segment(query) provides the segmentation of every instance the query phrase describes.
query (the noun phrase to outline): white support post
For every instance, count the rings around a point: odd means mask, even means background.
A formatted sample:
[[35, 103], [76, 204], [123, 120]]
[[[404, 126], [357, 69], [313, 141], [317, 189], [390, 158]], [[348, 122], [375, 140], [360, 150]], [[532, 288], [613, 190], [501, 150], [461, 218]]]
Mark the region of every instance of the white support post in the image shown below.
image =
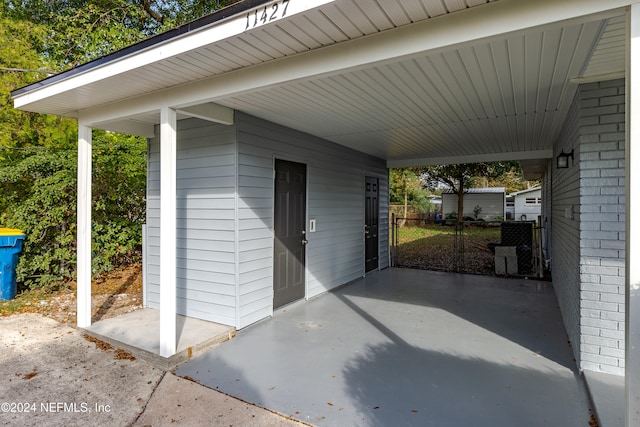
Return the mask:
[[84, 328], [91, 326], [91, 265], [92, 261], [91, 254], [91, 203], [92, 195], [91, 191], [92, 177], [92, 128], [79, 123], [78, 131], [77, 210], [77, 327]]
[[625, 281], [626, 289], [625, 308], [626, 312], [625, 327], [625, 426], [630, 427], [640, 425], [640, 264], [638, 260], [640, 256], [640, 8], [640, 4], [632, 4], [628, 10], [628, 37], [626, 83], [626, 205], [626, 231], [625, 238], [626, 244]]
[[161, 174], [160, 193], [160, 325], [160, 356], [167, 357], [176, 354], [176, 206], [176, 166], [177, 124], [176, 111], [164, 106], [161, 110], [160, 141], [160, 170]]

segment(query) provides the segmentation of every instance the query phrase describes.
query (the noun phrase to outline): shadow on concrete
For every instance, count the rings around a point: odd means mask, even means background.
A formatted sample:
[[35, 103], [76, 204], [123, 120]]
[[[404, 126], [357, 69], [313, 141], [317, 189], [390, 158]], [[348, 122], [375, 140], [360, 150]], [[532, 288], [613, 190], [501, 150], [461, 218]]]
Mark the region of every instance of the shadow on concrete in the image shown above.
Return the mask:
[[578, 373], [566, 370], [556, 372], [536, 366], [529, 367], [515, 359], [511, 365], [493, 363], [481, 358], [433, 351], [411, 345], [383, 324], [345, 297], [338, 295], [339, 299], [387, 337], [391, 341], [376, 345], [369, 345], [343, 367], [344, 382], [347, 386], [346, 395], [350, 396], [360, 425], [375, 426], [401, 425], [406, 426], [529, 426], [584, 426], [588, 424], [590, 414], [583, 382]]
[[361, 312], [370, 312], [374, 306], [378, 307], [378, 303], [365, 301], [369, 299], [390, 303], [405, 304], [443, 310], [453, 315], [520, 345], [539, 355], [554, 361], [570, 369], [576, 368], [572, 353], [566, 350], [571, 347], [565, 332], [558, 333], [558, 328], [564, 329], [553, 287], [550, 282], [524, 279], [514, 279], [392, 268], [367, 277], [337, 291], [338, 296], [348, 297], [354, 301], [362, 308]]
[[[465, 276], [449, 275], [450, 279], [443, 280], [431, 272], [418, 272], [416, 276], [392, 269], [371, 275], [348, 286], [315, 299], [288, 307], [276, 313], [272, 319], [241, 330], [236, 338], [182, 365], [176, 374], [190, 377], [206, 386], [314, 425], [340, 426], [344, 425], [373, 426], [400, 425], [433, 426], [585, 426], [589, 418], [588, 399], [582, 379], [571, 362], [571, 354], [554, 301], [554, 295], [533, 289], [512, 293], [503, 286], [465, 284]], [[446, 280], [461, 281], [461, 285], [453, 285]]]
[[521, 367], [494, 364], [478, 358], [464, 359], [455, 355], [438, 353], [408, 345], [391, 343], [374, 346], [368, 346], [362, 354], [357, 356], [344, 367], [343, 373], [347, 387], [346, 393], [350, 398], [359, 419], [354, 421], [360, 425], [375, 426], [401, 425], [406, 426], [490, 426], [494, 427], [581, 426], [588, 425], [590, 415], [586, 396], [580, 378], [564, 378], [555, 374]]

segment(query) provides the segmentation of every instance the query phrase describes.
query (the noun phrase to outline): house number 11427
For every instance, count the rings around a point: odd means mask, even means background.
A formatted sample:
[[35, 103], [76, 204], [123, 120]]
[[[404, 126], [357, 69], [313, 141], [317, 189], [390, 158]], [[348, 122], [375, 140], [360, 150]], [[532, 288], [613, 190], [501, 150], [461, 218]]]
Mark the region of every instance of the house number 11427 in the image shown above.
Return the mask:
[[286, 15], [290, 0], [282, 0], [275, 3], [251, 11], [246, 14], [246, 24], [245, 31], [251, 28], [257, 27], [281, 18], [285, 17]]

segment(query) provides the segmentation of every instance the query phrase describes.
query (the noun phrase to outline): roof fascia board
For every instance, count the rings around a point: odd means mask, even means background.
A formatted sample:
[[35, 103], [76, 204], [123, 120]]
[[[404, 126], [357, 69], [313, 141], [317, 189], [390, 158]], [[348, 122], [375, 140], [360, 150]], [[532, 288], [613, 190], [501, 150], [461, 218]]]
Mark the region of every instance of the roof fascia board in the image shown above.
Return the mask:
[[118, 50], [114, 52], [75, 67], [21, 88], [16, 89], [11, 92], [14, 97], [20, 94], [27, 92], [36, 88], [45, 86], [61, 80], [98, 67], [105, 64], [139, 52], [190, 32], [195, 31], [223, 20], [231, 16], [246, 12], [254, 9], [259, 6], [263, 6], [267, 3], [273, 3], [273, 0], [244, 0], [226, 7], [222, 9], [189, 22], [167, 31], [151, 37]]
[[[463, 191], [464, 194], [474, 194], [479, 195], [484, 194], [496, 196], [494, 195], [499, 194], [505, 194], [506, 192], [505, 187], [474, 187], [472, 188], [465, 188]], [[457, 191], [450, 189], [443, 190], [442, 194], [452, 195], [456, 195]]]
[[522, 195], [526, 193], [537, 191], [541, 191], [541, 187], [539, 186], [534, 187], [529, 189], [522, 190], [508, 194], [511, 196], [517, 196]]
[[547, 159], [553, 157], [553, 150], [536, 150], [532, 151], [490, 153], [486, 153], [474, 155], [425, 158], [400, 159], [387, 161], [387, 168], [398, 168], [418, 166], [424, 166], [448, 164], [458, 164], [503, 161], [527, 160], [536, 159]]
[[287, 82], [330, 75], [396, 60], [444, 50], [453, 46], [462, 46], [476, 41], [564, 21], [571, 23], [587, 22], [594, 19], [593, 14], [598, 14], [597, 20], [620, 14], [619, 7], [628, 4], [630, 0], [612, 0], [605, 2], [598, 0], [535, 0], [501, 0], [493, 3], [368, 36], [220, 75], [135, 98], [118, 101], [103, 107], [99, 106], [85, 111], [87, 120], [111, 119], [156, 110], [158, 102], [168, 103], [176, 108], [210, 102], [224, 103], [224, 98], [274, 86]]
[[[288, 18], [331, 2], [336, 0], [276, 0], [247, 10], [207, 27], [198, 28], [187, 32], [182, 32], [160, 43], [156, 43], [149, 47], [144, 47], [125, 55], [114, 55], [115, 59], [110, 61], [108, 56], [83, 72], [70, 73], [69, 78], [64, 78], [65, 73], [61, 73], [62, 80], [54, 81], [47, 85], [33, 88], [36, 84], [12, 92], [15, 107], [19, 108], [30, 103], [61, 93], [71, 90], [158, 62], [198, 48], [248, 32], [254, 29], [263, 27], [284, 18]], [[282, 16], [279, 11], [273, 21], [261, 25], [258, 18], [258, 25], [254, 27], [250, 21], [255, 13], [264, 9], [268, 10], [272, 5], [285, 3], [286, 15]]]

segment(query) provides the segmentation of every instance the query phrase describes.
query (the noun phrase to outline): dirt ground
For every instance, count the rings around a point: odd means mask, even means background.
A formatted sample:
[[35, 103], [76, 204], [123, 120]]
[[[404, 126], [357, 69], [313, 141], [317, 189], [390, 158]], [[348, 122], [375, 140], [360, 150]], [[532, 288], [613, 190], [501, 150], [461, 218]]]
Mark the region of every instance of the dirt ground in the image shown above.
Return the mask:
[[[92, 322], [121, 315], [142, 308], [142, 271], [141, 264], [134, 264], [114, 271], [95, 280], [92, 284]], [[72, 282], [63, 289], [54, 292], [34, 291], [28, 290], [18, 294], [13, 301], [0, 302], [0, 316], [4, 316], [19, 313], [40, 313], [59, 322], [74, 326], [76, 322], [77, 307], [76, 296], [76, 284]]]

